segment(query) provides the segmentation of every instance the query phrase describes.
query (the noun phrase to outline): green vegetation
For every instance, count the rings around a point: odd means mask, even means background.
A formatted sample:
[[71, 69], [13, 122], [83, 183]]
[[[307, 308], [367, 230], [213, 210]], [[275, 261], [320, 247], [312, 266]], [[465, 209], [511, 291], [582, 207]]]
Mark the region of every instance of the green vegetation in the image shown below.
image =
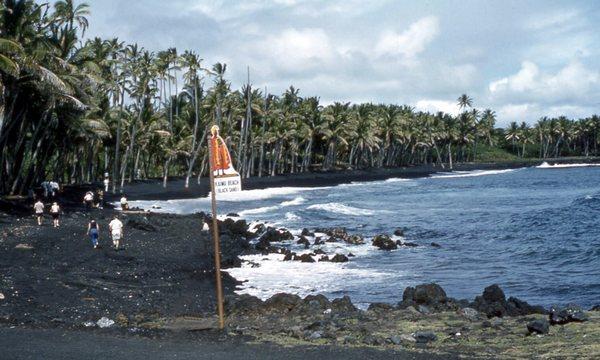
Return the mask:
[[227, 65], [218, 63], [206, 68], [200, 56], [192, 51], [179, 52], [173, 48], [154, 53], [133, 44], [125, 44], [117, 39], [85, 39], [90, 11], [88, 4], [75, 4], [73, 0], [59, 0], [53, 6], [29, 0], [2, 0], [0, 11], [0, 194], [19, 194], [47, 179], [68, 183], [97, 181], [109, 172], [115, 192], [127, 182], [140, 178], [163, 177], [165, 187], [169, 175], [185, 176], [187, 187], [193, 175], [198, 180], [207, 173], [206, 135], [208, 127], [215, 122], [221, 127], [231, 150], [235, 166], [244, 177], [347, 168], [388, 167], [434, 163], [451, 168], [453, 162], [506, 160], [515, 157], [546, 157], [598, 155], [600, 118], [596, 116], [576, 121], [564, 118], [542, 119], [532, 128], [514, 123], [506, 129], [495, 129], [496, 116], [492, 110], [477, 111], [470, 96], [462, 95], [457, 99], [463, 113], [457, 116], [419, 112], [408, 106], [340, 103], [321, 105], [318, 97], [300, 97], [298, 88], [290, 87], [281, 97], [260, 91], [249, 84], [234, 90], [226, 78]]

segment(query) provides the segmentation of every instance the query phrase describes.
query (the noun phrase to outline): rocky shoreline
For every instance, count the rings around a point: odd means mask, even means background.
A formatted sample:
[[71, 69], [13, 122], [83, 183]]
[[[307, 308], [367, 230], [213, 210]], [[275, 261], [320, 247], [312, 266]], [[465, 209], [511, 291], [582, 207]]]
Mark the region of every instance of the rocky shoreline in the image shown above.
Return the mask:
[[[112, 329], [126, 335], [160, 336], [166, 332], [215, 331], [214, 275], [211, 240], [208, 231], [200, 229], [211, 219], [205, 214], [185, 215], [158, 214], [135, 211], [121, 215], [125, 228], [125, 251], [110, 250], [105, 234], [101, 239], [102, 249], [93, 251], [83, 229], [90, 218], [95, 218], [104, 228], [115, 211], [109, 209], [85, 212], [71, 208], [64, 217], [61, 228], [38, 227], [32, 218], [12, 215], [1, 217], [0, 242], [0, 326], [58, 328], [88, 331]], [[499, 286], [491, 285], [472, 301], [451, 298], [437, 284], [425, 284], [399, 290], [397, 304], [373, 303], [365, 310], [357, 309], [350, 298], [328, 299], [322, 295], [309, 295], [303, 298], [292, 294], [277, 294], [264, 301], [250, 295], [237, 295], [234, 290], [240, 283], [223, 272], [227, 316], [225, 333], [229, 336], [248, 338], [285, 345], [371, 346], [395, 350], [402, 349], [499, 357], [510, 348], [525, 352], [557, 342], [576, 341], [578, 351], [583, 355], [599, 349], [591, 339], [600, 335], [600, 316], [598, 311], [585, 311], [575, 306], [546, 309], [506, 295]], [[352, 261], [352, 254], [325, 253], [319, 245], [329, 242], [342, 242], [356, 246], [369, 241], [383, 252], [405, 246], [430, 246], [436, 249], [438, 244], [419, 245], [402, 241], [403, 229], [398, 229], [392, 234], [381, 234], [370, 240], [341, 228], [323, 229], [304, 229], [301, 234], [294, 235], [285, 229], [270, 228], [262, 224], [247, 225], [246, 221], [233, 216], [220, 221], [222, 260], [224, 268], [241, 266], [241, 255], [278, 253], [284, 255], [284, 260], [310, 262], [326, 261], [339, 262]], [[288, 248], [290, 243], [303, 247], [308, 253], [298, 254]]]

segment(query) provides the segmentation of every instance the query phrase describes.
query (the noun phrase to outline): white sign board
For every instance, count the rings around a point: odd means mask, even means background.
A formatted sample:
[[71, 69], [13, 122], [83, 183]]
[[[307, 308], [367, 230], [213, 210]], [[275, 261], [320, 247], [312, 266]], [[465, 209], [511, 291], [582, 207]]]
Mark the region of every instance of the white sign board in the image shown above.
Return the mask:
[[225, 175], [223, 176], [218, 176], [214, 178], [215, 192], [217, 194], [227, 194], [241, 191], [241, 179], [240, 175]]

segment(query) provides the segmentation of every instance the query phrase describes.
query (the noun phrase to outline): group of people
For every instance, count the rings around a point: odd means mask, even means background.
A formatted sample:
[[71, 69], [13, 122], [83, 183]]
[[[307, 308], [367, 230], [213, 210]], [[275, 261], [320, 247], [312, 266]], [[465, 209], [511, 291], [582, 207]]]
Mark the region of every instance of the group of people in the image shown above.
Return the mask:
[[44, 198], [47, 199], [49, 198], [53, 200], [60, 189], [60, 185], [55, 181], [45, 181], [41, 183], [41, 186], [43, 190]]
[[[52, 217], [53, 221], [53, 225], [55, 228], [60, 226], [60, 217], [61, 209], [57, 202], [53, 202], [50, 208], [50, 213]], [[43, 221], [43, 218], [45, 207], [44, 203], [38, 199], [34, 205], [34, 209], [37, 220], [38, 225], [41, 226]]]
[[[109, 230], [113, 244], [115, 250], [119, 250], [123, 236], [124, 225], [119, 219], [116, 214], [109, 224]], [[88, 224], [87, 233], [89, 236], [92, 243], [94, 249], [96, 249], [100, 246], [98, 242], [100, 233], [100, 227], [96, 220], [92, 220]]]

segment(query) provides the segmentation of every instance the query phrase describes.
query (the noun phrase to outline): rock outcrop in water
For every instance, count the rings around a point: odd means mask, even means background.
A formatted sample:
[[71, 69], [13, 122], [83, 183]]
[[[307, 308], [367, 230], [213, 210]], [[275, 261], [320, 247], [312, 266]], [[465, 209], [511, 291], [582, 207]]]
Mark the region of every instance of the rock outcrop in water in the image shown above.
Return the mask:
[[472, 305], [476, 309], [487, 315], [490, 318], [495, 317], [512, 316], [516, 316], [534, 314], [546, 314], [547, 312], [542, 306], [533, 306], [522, 300], [512, 297], [507, 300], [503, 291], [497, 284], [494, 284], [485, 288], [482, 295], [476, 297]]
[[378, 235], [374, 237], [372, 241], [372, 245], [377, 247], [382, 250], [394, 250], [398, 248], [396, 241], [392, 240], [389, 236], [385, 235]]

